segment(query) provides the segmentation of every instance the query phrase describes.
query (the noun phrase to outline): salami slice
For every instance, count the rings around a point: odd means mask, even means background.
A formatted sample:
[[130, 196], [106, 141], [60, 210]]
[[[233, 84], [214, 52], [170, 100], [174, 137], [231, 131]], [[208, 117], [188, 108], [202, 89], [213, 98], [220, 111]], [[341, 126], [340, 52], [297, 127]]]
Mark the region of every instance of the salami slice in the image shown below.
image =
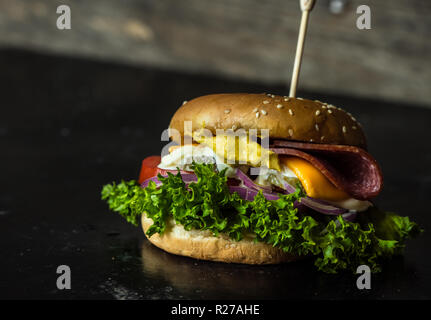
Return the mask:
[[382, 188], [383, 184], [383, 179], [381, 170], [375, 159], [367, 152], [360, 148], [353, 146], [318, 144], [288, 141], [284, 140], [274, 140], [270, 146], [271, 151], [281, 155], [297, 156], [309, 162], [318, 169], [338, 188], [343, 190], [348, 193], [354, 198], [361, 200], [367, 200], [378, 195]]

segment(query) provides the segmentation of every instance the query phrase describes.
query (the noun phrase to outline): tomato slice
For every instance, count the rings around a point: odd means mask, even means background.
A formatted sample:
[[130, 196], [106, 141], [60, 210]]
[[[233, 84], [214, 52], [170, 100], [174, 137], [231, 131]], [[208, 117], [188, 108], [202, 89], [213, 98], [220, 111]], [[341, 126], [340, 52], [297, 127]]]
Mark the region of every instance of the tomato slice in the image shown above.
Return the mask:
[[157, 175], [158, 165], [159, 165], [161, 161], [161, 157], [159, 156], [149, 156], [142, 161], [142, 164], [138, 182], [141, 184], [144, 181], [148, 179]]

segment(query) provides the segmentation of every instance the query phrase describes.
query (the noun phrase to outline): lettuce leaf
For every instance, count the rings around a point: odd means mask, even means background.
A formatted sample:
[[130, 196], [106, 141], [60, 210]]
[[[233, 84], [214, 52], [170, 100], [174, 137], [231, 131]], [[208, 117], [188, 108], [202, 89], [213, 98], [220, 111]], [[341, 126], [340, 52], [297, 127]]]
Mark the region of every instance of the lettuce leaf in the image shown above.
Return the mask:
[[130, 223], [137, 225], [143, 212], [155, 222], [147, 231], [148, 236], [165, 231], [168, 219], [172, 218], [186, 229], [209, 230], [216, 236], [222, 233], [228, 234], [233, 240], [239, 241], [247, 234], [253, 234], [256, 240], [276, 246], [289, 253], [315, 257], [315, 266], [323, 272], [332, 273], [348, 269], [355, 271], [358, 265], [367, 264], [373, 272], [381, 272], [381, 265], [384, 260], [402, 252], [405, 240], [423, 231], [407, 217], [402, 217], [395, 214], [382, 212], [375, 208], [359, 214], [356, 222], [349, 222], [339, 217], [334, 218], [313, 212], [307, 214], [299, 213], [293, 203], [304, 195], [299, 187], [295, 193], [280, 196], [280, 200], [268, 201], [260, 191], [252, 201], [244, 201], [236, 193], [230, 194], [224, 170], [219, 173], [213, 165], [193, 164], [194, 171], [198, 178], [197, 182], [187, 185], [181, 180], [181, 175], [168, 173], [167, 177], [157, 176], [163, 183], [159, 188], [152, 182], [143, 190], [136, 181], [107, 184], [102, 189], [102, 199], [106, 200], [111, 210], [119, 213]]

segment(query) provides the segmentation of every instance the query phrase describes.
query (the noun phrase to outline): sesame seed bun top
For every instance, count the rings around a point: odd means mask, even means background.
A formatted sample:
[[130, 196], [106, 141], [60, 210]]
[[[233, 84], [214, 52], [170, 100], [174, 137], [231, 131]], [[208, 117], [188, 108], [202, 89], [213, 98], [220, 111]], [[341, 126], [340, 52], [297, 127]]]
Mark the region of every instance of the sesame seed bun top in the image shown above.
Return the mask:
[[298, 98], [290, 98], [276, 95], [240, 93], [236, 94], [214, 94], [199, 97], [183, 104], [176, 112], [171, 120], [170, 127], [179, 131], [182, 136], [184, 135], [184, 121], [191, 121], [193, 131], [205, 128], [209, 130], [215, 135], [217, 129], [232, 130], [243, 129], [247, 130], [256, 129], [269, 129], [270, 138], [328, 144], [346, 145], [366, 148], [366, 139], [361, 126], [352, 115], [341, 109], [326, 103]]

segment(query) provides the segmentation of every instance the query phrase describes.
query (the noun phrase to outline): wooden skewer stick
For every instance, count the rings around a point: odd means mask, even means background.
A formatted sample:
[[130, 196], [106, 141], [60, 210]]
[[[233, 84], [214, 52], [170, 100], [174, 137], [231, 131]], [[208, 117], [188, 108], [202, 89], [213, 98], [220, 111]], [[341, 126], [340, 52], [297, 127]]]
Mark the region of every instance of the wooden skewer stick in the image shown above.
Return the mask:
[[295, 59], [292, 77], [290, 89], [289, 97], [296, 97], [296, 93], [298, 82], [299, 75], [301, 64], [306, 33], [307, 29], [308, 21], [309, 14], [315, 4], [315, 0], [300, 0], [300, 6], [302, 11], [302, 15], [297, 46]]

